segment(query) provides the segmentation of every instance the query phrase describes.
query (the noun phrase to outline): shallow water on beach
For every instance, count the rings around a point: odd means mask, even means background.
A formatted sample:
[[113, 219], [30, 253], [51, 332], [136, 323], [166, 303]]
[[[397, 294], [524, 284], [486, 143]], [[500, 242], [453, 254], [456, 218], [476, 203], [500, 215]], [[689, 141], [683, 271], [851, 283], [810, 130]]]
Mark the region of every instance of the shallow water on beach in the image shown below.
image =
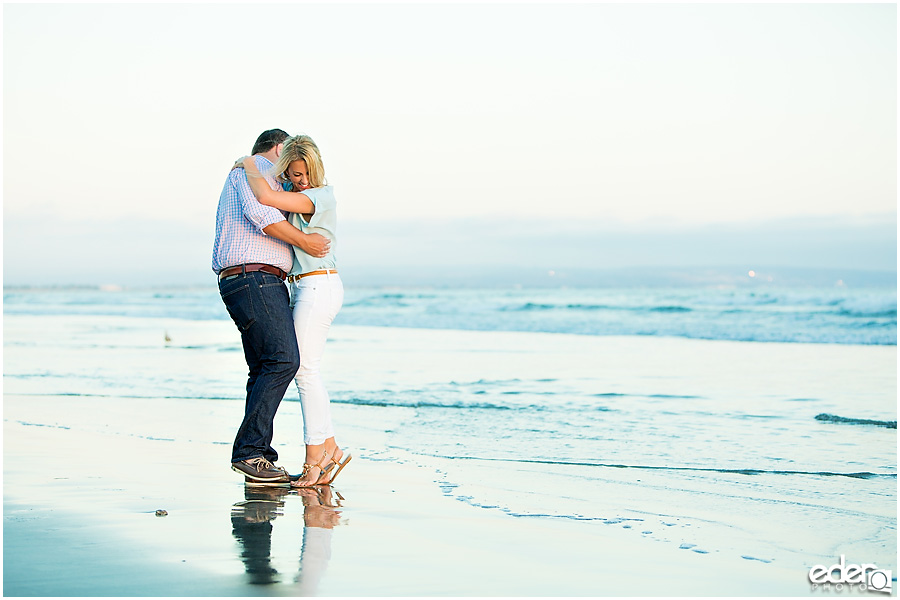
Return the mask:
[[[344, 426], [355, 456], [363, 460], [416, 465], [433, 474], [430, 482], [440, 493], [465, 505], [519, 519], [563, 519], [589, 526], [628, 529], [636, 538], [700, 554], [711, 553], [746, 561], [800, 568], [848, 554], [888, 569], [896, 564], [896, 347], [869, 342], [865, 345], [715, 341], [667, 337], [566, 335], [522, 331], [498, 333], [335, 325], [323, 365], [338, 426]], [[20, 399], [58, 396], [75, 404], [97, 398], [120, 399], [110, 415], [61, 425], [97, 433], [128, 420], [129, 402], [204, 402], [214, 406], [241, 401], [245, 369], [239, 339], [231, 323], [220, 319], [123, 315], [115, 302], [103, 313], [87, 301], [88, 314], [61, 315], [58, 303], [42, 314], [41, 303], [15, 301], [4, 306], [4, 393]], [[165, 443], [187, 440], [228, 451], [231, 433], [178, 424], [167, 414], [144, 415], [124, 435]], [[283, 444], [300, 445], [300, 423], [277, 421]], [[295, 389], [286, 395], [292, 413], [297, 413]]]
[[[896, 561], [896, 352], [883, 348], [663, 340], [647, 345], [641, 338], [611, 338], [605, 351], [571, 337], [532, 346], [523, 340], [505, 347], [506, 357], [519, 361], [519, 377], [452, 379], [428, 385], [394, 386], [362, 393], [335, 389], [347, 403], [407, 410], [391, 427], [384, 456], [401, 455], [439, 471], [436, 480], [446, 495], [467, 504], [521, 518], [556, 518], [633, 529], [635, 534], [697, 553], [731, 553], [742, 559], [780, 564], [801, 562], [804, 551], [819, 544], [893, 565]], [[503, 372], [485, 356], [472, 360]], [[457, 365], [463, 374], [470, 366]]]

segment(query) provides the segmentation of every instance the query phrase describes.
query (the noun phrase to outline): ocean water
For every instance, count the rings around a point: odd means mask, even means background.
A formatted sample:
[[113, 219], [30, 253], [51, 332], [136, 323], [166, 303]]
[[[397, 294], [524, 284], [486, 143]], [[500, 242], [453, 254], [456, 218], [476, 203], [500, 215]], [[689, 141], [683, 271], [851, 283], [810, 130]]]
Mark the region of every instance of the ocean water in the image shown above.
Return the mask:
[[[722, 290], [718, 289], [532, 290], [349, 289], [326, 353], [326, 377], [340, 431], [360, 460], [423, 466], [444, 495], [470, 506], [523, 519], [554, 519], [633, 530], [635, 536], [690, 551], [801, 569], [846, 555], [896, 568], [896, 290], [888, 289]], [[158, 402], [200, 402], [234, 409], [242, 400], [245, 369], [238, 337], [214, 289], [105, 290], [6, 290], [4, 294], [4, 394], [25, 402], [45, 396], [70, 398], [73, 403], [98, 397], [121, 400], [121, 411]], [[188, 436], [193, 442], [229, 448], [231, 432], [183, 431], [164, 414], [135, 421], [133, 435], [164, 444]], [[277, 427], [293, 431], [282, 443], [299, 445], [299, 422]], [[61, 425], [105, 431], [102, 419]], [[296, 392], [290, 389], [285, 400], [295, 408]]]
[[[583, 289], [395, 289], [355, 288], [348, 286], [343, 309], [336, 320], [336, 324], [492, 331], [518, 331], [608, 335], [670, 336], [700, 339], [745, 341], [893, 345], [897, 344], [897, 296], [895, 288], [848, 289], [844, 288], [785, 288], [721, 289], [713, 287], [681, 288]], [[228, 319], [215, 288], [122, 290], [68, 289], [41, 291], [8, 289], [4, 291], [4, 311], [8, 314], [85, 314], [194, 319]]]

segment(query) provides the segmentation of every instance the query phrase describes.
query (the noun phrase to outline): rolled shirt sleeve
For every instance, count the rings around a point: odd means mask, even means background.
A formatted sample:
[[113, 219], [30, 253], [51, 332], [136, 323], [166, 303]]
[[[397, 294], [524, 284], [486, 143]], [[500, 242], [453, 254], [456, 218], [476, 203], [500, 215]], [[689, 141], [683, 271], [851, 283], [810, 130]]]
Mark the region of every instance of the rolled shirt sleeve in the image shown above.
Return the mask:
[[[285, 220], [285, 214], [279, 209], [261, 204], [255, 196], [248, 182], [246, 172], [242, 169], [234, 169], [231, 173], [231, 178], [239, 197], [243, 214], [264, 236], [264, 228], [275, 223]], [[280, 186], [276, 185], [274, 179], [266, 174], [269, 167], [268, 161], [262, 162], [256, 156], [256, 166], [272, 189], [281, 190]]]

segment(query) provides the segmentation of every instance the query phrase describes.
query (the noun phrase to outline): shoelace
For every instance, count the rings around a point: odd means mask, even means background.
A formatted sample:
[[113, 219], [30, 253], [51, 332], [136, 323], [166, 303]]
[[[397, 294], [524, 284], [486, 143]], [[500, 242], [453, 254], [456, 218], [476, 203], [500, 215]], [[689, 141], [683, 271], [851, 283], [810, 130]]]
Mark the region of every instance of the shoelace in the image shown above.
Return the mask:
[[269, 461], [263, 457], [259, 457], [247, 461], [248, 464], [252, 464], [258, 471], [269, 469], [274, 469], [274, 465]]

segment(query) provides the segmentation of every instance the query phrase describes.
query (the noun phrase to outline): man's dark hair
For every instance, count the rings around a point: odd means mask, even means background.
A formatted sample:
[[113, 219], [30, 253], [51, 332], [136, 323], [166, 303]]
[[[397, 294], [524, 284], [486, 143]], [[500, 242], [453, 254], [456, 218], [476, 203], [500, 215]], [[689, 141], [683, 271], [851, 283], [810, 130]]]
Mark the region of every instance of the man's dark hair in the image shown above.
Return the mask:
[[257, 139], [253, 147], [251, 154], [254, 155], [267, 152], [280, 143], [284, 142], [289, 136], [286, 132], [280, 129], [272, 129], [263, 132]]

